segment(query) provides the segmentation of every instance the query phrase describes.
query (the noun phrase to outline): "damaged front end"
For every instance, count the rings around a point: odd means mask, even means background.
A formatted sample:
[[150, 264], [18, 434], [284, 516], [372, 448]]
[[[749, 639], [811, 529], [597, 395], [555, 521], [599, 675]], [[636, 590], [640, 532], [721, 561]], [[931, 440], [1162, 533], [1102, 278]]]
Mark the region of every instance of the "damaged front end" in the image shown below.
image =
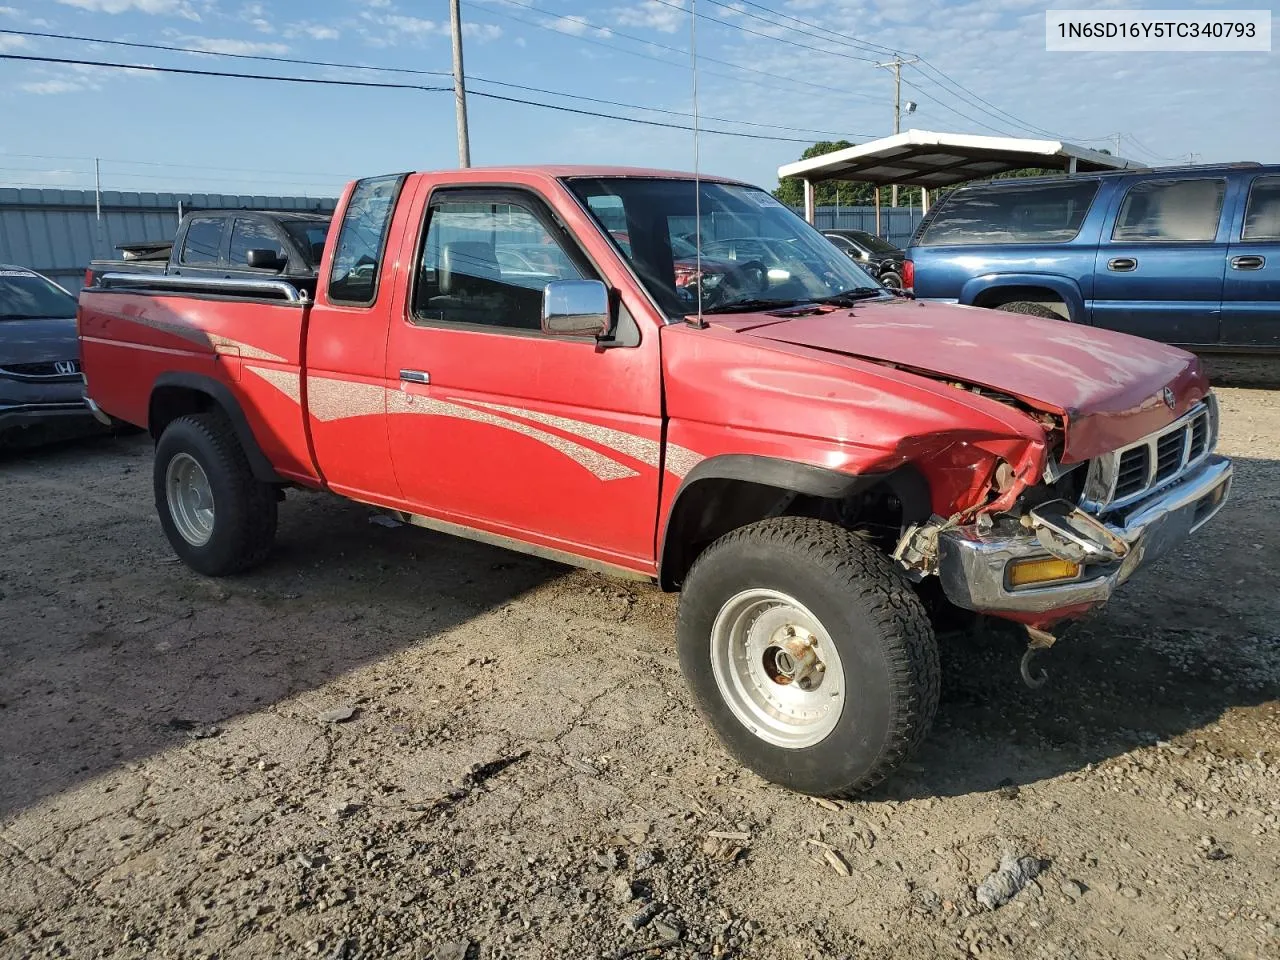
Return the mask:
[[1103, 457], [1063, 470], [1047, 455], [1038, 484], [1024, 483], [1025, 473], [1014, 467], [1002, 485], [996, 477], [977, 505], [933, 517], [906, 530], [892, 555], [915, 578], [936, 575], [949, 602], [960, 608], [1021, 623], [1029, 630], [1030, 646], [1022, 668], [1030, 684], [1029, 656], [1055, 642], [1051, 628], [1100, 606], [1142, 566], [1163, 555], [1210, 520], [1226, 503], [1232, 475], [1231, 461], [1212, 452], [1217, 433], [1217, 407], [1210, 399], [1167, 427]]

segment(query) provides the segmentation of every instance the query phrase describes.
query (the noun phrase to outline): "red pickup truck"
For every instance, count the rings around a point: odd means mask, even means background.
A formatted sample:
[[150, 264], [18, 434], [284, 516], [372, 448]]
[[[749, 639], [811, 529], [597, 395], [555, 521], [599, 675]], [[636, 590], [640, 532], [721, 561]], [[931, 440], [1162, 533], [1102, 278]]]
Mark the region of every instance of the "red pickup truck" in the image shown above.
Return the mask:
[[[156, 442], [154, 495], [164, 530], [179, 557], [210, 576], [243, 572], [268, 556], [279, 504], [289, 486], [328, 490], [424, 526], [681, 590], [676, 646], [695, 699], [730, 751], [761, 775], [806, 793], [848, 795], [882, 780], [922, 740], [936, 707], [940, 671], [933, 623], [971, 611], [1024, 623], [1033, 649], [1053, 642], [1052, 626], [1096, 608], [1134, 572], [1204, 524], [1226, 501], [1232, 464], [1214, 453], [1219, 411], [1196, 358], [1166, 345], [1070, 324], [895, 297], [768, 193], [738, 182], [657, 171], [566, 166], [420, 173], [357, 180], [344, 192], [313, 298], [285, 282], [104, 275], [81, 293], [78, 318], [88, 396], [95, 410], [149, 429]], [[715, 269], [679, 273], [688, 237], [716, 246]]]

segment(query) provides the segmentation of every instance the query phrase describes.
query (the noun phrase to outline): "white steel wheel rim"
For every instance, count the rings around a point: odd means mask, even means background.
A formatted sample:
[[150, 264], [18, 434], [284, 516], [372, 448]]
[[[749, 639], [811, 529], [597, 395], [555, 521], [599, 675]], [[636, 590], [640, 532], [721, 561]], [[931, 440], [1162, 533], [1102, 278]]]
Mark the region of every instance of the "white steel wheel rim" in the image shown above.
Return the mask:
[[710, 637], [712, 670], [721, 696], [735, 717], [757, 737], [773, 745], [790, 749], [800, 749], [820, 743], [834, 730], [844, 709], [845, 680], [840, 656], [830, 635], [817, 618], [797, 600], [774, 589], [754, 588], [737, 594], [723, 605], [713, 624]]
[[197, 460], [188, 453], [178, 453], [170, 460], [166, 470], [165, 488], [168, 507], [174, 526], [181, 537], [192, 546], [204, 546], [212, 536], [215, 517], [213, 494], [207, 475]]

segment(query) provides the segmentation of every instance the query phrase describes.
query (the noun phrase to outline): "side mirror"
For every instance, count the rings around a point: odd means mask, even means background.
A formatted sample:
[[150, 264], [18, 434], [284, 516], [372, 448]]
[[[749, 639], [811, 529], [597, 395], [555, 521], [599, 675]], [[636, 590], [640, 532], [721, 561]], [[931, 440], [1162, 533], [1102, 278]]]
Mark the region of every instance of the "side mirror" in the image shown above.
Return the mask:
[[249, 267], [254, 268], [282, 270], [287, 262], [285, 258], [278, 255], [274, 250], [266, 249], [248, 249], [246, 253], [246, 262]]
[[609, 333], [610, 321], [609, 291], [605, 284], [597, 280], [557, 280], [549, 283], [544, 287], [541, 326], [543, 333], [562, 336], [601, 337]]

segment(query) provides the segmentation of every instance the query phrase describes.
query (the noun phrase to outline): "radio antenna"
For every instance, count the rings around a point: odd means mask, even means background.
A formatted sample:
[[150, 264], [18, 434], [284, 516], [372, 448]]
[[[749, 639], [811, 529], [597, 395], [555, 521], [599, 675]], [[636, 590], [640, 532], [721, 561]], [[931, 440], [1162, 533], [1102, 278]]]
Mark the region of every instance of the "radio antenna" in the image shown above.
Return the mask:
[[697, 293], [697, 321], [696, 325], [700, 328], [705, 326], [703, 315], [703, 288], [700, 197], [701, 193], [700, 172], [700, 142], [698, 86], [697, 41], [696, 20], [697, 22], [696, 0], [691, 0], [690, 21], [690, 49], [692, 84], [692, 103], [695, 199], [695, 230], [696, 260], [695, 285]]

